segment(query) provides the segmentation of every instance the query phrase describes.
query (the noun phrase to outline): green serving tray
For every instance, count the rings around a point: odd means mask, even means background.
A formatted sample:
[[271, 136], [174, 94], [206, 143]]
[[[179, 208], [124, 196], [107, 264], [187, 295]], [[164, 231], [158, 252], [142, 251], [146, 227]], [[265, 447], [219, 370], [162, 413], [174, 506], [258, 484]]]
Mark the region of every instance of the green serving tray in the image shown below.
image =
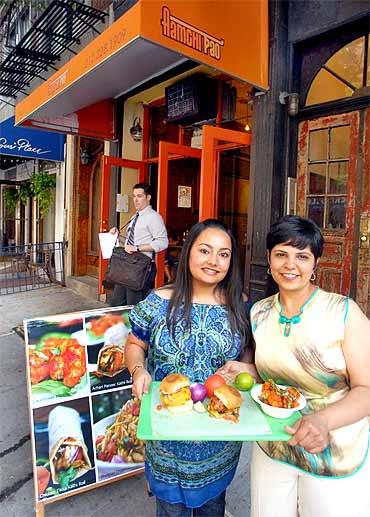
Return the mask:
[[240, 412], [240, 419], [238, 424], [210, 417], [207, 412], [200, 414], [194, 411], [179, 415], [172, 415], [165, 410], [156, 411], [156, 406], [159, 402], [159, 388], [160, 382], [152, 382], [149, 393], [143, 395], [137, 431], [137, 438], [144, 440], [218, 441], [288, 441], [292, 436], [284, 431], [286, 425], [292, 426], [301, 416], [300, 412], [296, 412], [290, 417], [286, 419], [277, 419], [264, 414], [259, 405], [255, 403], [248, 392], [242, 392], [243, 402]]

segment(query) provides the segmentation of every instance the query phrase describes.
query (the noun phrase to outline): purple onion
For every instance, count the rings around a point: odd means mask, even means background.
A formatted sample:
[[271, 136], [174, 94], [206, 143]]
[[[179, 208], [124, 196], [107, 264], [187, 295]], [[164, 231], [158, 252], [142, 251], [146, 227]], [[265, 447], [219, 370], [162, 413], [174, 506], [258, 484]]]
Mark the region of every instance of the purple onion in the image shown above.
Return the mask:
[[120, 456], [118, 455], [114, 455], [112, 458], [111, 462], [114, 463], [125, 463], [124, 459]]
[[190, 385], [191, 397], [194, 403], [199, 401], [202, 402], [206, 397], [207, 396], [207, 392], [206, 388], [203, 384], [199, 383], [194, 383]]
[[72, 464], [74, 462], [77, 457], [79, 453], [80, 448], [79, 446], [75, 446], [69, 445], [70, 449], [69, 462]]

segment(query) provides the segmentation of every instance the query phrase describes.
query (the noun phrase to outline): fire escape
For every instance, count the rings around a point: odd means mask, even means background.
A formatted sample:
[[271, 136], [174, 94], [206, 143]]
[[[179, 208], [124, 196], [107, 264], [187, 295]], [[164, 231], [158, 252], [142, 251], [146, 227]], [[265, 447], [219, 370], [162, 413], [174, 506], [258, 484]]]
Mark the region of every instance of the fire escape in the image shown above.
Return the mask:
[[41, 12], [33, 7], [37, 2], [32, 3], [25, 0], [15, 0], [2, 10], [0, 41], [0, 96], [15, 98], [20, 93], [27, 94], [27, 89], [35, 77], [45, 81], [44, 74], [49, 74], [49, 68], [56, 70], [55, 64], [60, 60], [63, 52], [69, 51], [76, 55], [75, 46], [81, 44], [81, 39], [90, 30], [99, 33], [95, 26], [99, 23], [104, 23], [107, 13], [75, 0], [54, 0], [48, 3], [46, 9]]

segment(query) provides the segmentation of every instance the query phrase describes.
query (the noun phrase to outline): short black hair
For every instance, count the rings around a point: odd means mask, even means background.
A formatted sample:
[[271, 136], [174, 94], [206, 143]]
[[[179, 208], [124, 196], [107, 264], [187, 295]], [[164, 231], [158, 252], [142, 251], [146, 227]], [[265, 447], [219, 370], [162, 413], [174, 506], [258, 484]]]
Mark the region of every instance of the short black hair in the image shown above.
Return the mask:
[[138, 183], [133, 186], [133, 190], [136, 189], [143, 189], [146, 196], [151, 195], [151, 188], [149, 184], [147, 183], [141, 182], [139, 183]]
[[292, 215], [287, 215], [282, 217], [275, 223], [271, 227], [266, 239], [266, 243], [269, 254], [276, 245], [281, 244], [287, 244], [299, 249], [303, 249], [309, 246], [316, 260], [322, 256], [324, 241], [322, 233], [320, 229], [315, 222], [310, 219]]

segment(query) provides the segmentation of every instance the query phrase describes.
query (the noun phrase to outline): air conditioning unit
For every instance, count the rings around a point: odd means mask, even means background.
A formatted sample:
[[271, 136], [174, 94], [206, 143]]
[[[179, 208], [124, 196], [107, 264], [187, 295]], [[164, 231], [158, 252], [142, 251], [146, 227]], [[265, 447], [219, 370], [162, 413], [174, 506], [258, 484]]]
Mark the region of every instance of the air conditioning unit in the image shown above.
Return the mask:
[[215, 118], [217, 114], [217, 101], [218, 85], [217, 81], [201, 74], [196, 74], [178, 82], [170, 86], [165, 89], [165, 97], [167, 114], [166, 118], [167, 122], [179, 122], [189, 124], [200, 121]]

